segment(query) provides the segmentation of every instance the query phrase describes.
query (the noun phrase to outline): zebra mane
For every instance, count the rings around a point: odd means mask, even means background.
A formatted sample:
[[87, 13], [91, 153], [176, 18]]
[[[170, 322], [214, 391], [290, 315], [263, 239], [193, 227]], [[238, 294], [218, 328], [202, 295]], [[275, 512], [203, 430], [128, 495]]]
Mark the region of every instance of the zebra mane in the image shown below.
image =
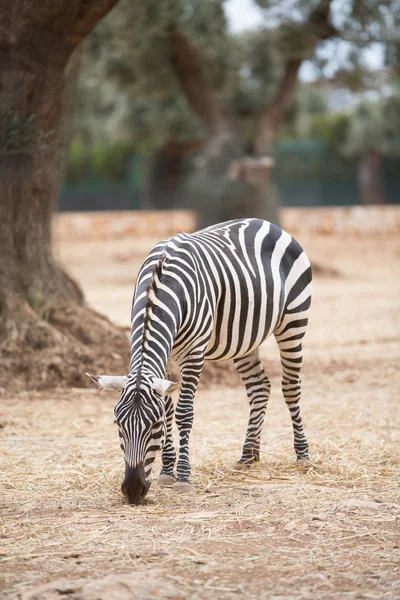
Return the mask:
[[140, 387], [141, 375], [144, 357], [145, 345], [149, 335], [149, 326], [151, 319], [151, 311], [154, 305], [157, 290], [156, 281], [161, 281], [162, 267], [166, 259], [165, 249], [160, 258], [153, 271], [150, 283], [147, 287], [146, 292], [147, 295], [146, 300], [143, 324], [143, 332], [141, 346], [141, 360], [137, 377], [137, 390]]

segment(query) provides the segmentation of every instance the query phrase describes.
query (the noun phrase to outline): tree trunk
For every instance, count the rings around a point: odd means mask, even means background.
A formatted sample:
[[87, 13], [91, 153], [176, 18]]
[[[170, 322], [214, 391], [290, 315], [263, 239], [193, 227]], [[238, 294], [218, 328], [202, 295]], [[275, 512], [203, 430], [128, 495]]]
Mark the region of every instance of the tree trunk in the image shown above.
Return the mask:
[[2, 48], [5, 67], [0, 72], [1, 108], [0, 121], [0, 288], [3, 294], [14, 293], [27, 294], [34, 286], [41, 295], [54, 292], [56, 287], [61, 293], [68, 293], [63, 288], [62, 280], [53, 261], [51, 250], [51, 220], [55, 196], [56, 179], [55, 172], [55, 157], [58, 141], [58, 130], [63, 87], [63, 71], [68, 55], [64, 47], [48, 50], [45, 36], [42, 42], [37, 41], [34, 53], [30, 44], [21, 43], [18, 47]]
[[171, 140], [155, 152], [152, 158], [149, 177], [148, 195], [149, 201], [149, 207], [164, 210], [174, 208], [178, 201], [178, 192], [182, 177], [184, 159], [189, 150], [196, 147], [199, 143], [187, 144], [180, 143]]
[[[274, 160], [268, 156], [262, 157], [245, 157], [232, 163], [230, 171], [230, 178], [232, 181], [241, 182], [246, 185], [252, 197], [252, 206], [258, 216], [279, 225], [279, 209], [277, 193], [271, 180], [271, 171], [274, 164]], [[245, 213], [247, 206], [246, 197], [242, 197], [239, 209], [240, 213]]]
[[[195, 163], [194, 170], [188, 181], [188, 196], [191, 206], [197, 212], [199, 228], [214, 223], [231, 219], [252, 216], [277, 221], [278, 215], [276, 204], [269, 192], [269, 169], [265, 169], [265, 159], [261, 168], [255, 167], [254, 161], [250, 163], [245, 155], [243, 145], [230, 120], [227, 112], [219, 103], [206, 81], [203, 70], [202, 59], [199, 53], [183, 33], [172, 28], [169, 35], [172, 65], [181, 88], [193, 110], [204, 123], [206, 132], [204, 144]], [[254, 166], [255, 174], [249, 174]]]
[[233, 169], [233, 173], [237, 173], [241, 178], [252, 183], [260, 209], [264, 206], [265, 219], [279, 225], [279, 208], [277, 192], [271, 180], [271, 172], [274, 164], [273, 155], [273, 145], [275, 136], [283, 121], [288, 107], [296, 89], [298, 74], [302, 61], [298, 59], [292, 59], [286, 63], [283, 76], [274, 99], [261, 113], [257, 120], [256, 133], [253, 141], [254, 157], [250, 159], [245, 158]]
[[272, 213], [272, 199], [268, 185], [270, 173], [271, 161], [250, 158], [245, 156], [244, 148], [240, 139], [234, 132], [227, 131], [210, 137], [203, 146], [201, 153], [197, 158], [194, 171], [189, 180], [187, 187], [188, 197], [193, 208], [198, 214], [198, 227], [204, 227], [215, 223], [237, 218], [256, 217], [278, 222], [277, 209]]
[[380, 153], [371, 147], [362, 158], [360, 161], [358, 177], [358, 183], [359, 195], [361, 204], [367, 205], [376, 204], [384, 204], [385, 202], [381, 176], [381, 166], [382, 158]]
[[[82, 362], [91, 362], [90, 353], [82, 346], [95, 340], [103, 340], [106, 329], [119, 350], [127, 348], [120, 330], [111, 334], [111, 325], [103, 318], [85, 308], [80, 288], [55, 262], [52, 254], [51, 219], [67, 153], [60, 155], [58, 167], [56, 163], [57, 152], [62, 143], [60, 139], [65, 67], [73, 50], [104, 14], [115, 4], [115, 0], [106, 0], [101, 3], [59, 0], [44, 0], [38, 9], [34, 2], [22, 2], [24, 10], [13, 11], [5, 0], [0, 0], [0, 42], [2, 61], [0, 67], [0, 351], [2, 362], [0, 373], [0, 387], [6, 387], [22, 378], [25, 384], [34, 386], [53, 383], [66, 377], [67, 382], [83, 382]], [[69, 368], [61, 369], [60, 364], [65, 361]]]

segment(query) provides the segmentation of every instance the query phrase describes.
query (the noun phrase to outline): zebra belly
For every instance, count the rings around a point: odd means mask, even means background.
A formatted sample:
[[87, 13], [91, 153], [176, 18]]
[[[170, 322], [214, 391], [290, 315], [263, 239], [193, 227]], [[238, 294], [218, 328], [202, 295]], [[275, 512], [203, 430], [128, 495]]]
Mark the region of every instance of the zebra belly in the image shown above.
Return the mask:
[[[264, 319], [263, 323], [258, 319], [253, 319], [252, 326], [248, 328], [247, 335], [239, 323], [234, 323], [230, 329], [226, 326], [219, 330], [218, 343], [215, 343], [216, 335], [216, 331], [214, 328], [210, 341], [207, 346], [205, 352], [205, 360], [212, 361], [219, 361], [238, 358], [247, 354], [254, 350], [271, 335], [275, 325], [267, 327]], [[250, 335], [254, 328], [258, 329], [256, 337]]]

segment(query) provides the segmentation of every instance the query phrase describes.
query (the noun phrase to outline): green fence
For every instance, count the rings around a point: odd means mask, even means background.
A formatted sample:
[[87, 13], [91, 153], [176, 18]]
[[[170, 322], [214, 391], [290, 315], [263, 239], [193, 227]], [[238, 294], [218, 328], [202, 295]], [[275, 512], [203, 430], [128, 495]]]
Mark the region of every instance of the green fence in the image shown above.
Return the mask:
[[[281, 205], [286, 206], [338, 206], [358, 204], [357, 178], [359, 161], [355, 158], [349, 159], [342, 158], [323, 142], [318, 140], [304, 140], [295, 142], [281, 142], [275, 146], [275, 167], [273, 173], [274, 179], [278, 186]], [[384, 158], [382, 162], [382, 180], [386, 201], [390, 203], [400, 203], [400, 158]]]
[[[358, 161], [354, 159], [345, 159], [341, 157], [320, 140], [300, 140], [296, 141], [280, 142], [274, 149], [275, 166], [273, 170], [273, 178], [278, 187], [281, 206], [341, 206], [358, 204], [357, 179]], [[148, 171], [148, 158], [136, 153], [130, 153], [123, 161], [114, 177], [109, 172], [106, 179], [98, 171], [94, 174], [90, 173], [79, 182], [67, 181], [60, 195], [58, 206], [61, 211], [96, 210], [131, 210], [143, 208], [145, 184]], [[382, 176], [385, 198], [388, 203], [400, 203], [400, 158], [384, 158], [382, 165]], [[184, 208], [184, 201], [179, 205]]]

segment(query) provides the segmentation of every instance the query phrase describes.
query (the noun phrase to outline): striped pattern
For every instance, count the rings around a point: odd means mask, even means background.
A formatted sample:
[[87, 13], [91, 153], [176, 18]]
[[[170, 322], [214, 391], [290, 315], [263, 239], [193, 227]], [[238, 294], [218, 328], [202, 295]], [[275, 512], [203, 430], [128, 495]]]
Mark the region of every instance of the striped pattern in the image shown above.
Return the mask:
[[128, 380], [115, 411], [127, 463], [131, 466], [144, 462], [148, 480], [156, 452], [163, 446], [162, 469], [163, 474], [174, 475], [176, 458], [171, 435], [171, 428], [174, 410], [170, 396], [163, 398], [152, 389], [153, 378], [164, 378], [169, 357], [176, 360], [181, 370], [181, 388], [175, 413], [179, 434], [179, 450], [176, 472], [179, 481], [188, 481], [190, 472], [189, 453], [189, 436], [193, 421], [193, 400], [205, 360], [220, 361], [232, 358], [245, 385], [250, 405], [249, 424], [240, 462], [250, 462], [259, 459], [260, 436], [270, 392], [270, 382], [264, 371], [258, 355], [258, 346], [273, 333], [279, 346], [283, 373], [282, 384], [283, 394], [291, 415], [294, 433], [294, 446], [298, 458], [308, 457], [308, 448], [300, 417], [300, 373], [302, 361], [302, 340], [306, 329], [311, 299], [311, 268], [308, 258], [298, 243], [288, 234], [275, 225], [256, 219], [240, 219], [217, 225], [192, 234], [181, 233], [156, 245], [147, 257], [138, 275], [131, 316], [131, 362]]
[[137, 377], [129, 377], [128, 382], [123, 390], [122, 397], [115, 409], [115, 421], [119, 428], [120, 446], [124, 452], [127, 465], [136, 466], [143, 461], [148, 480], [151, 468], [157, 453], [161, 450], [165, 437], [166, 424], [164, 400], [152, 390], [151, 379], [143, 373], [139, 390]]

